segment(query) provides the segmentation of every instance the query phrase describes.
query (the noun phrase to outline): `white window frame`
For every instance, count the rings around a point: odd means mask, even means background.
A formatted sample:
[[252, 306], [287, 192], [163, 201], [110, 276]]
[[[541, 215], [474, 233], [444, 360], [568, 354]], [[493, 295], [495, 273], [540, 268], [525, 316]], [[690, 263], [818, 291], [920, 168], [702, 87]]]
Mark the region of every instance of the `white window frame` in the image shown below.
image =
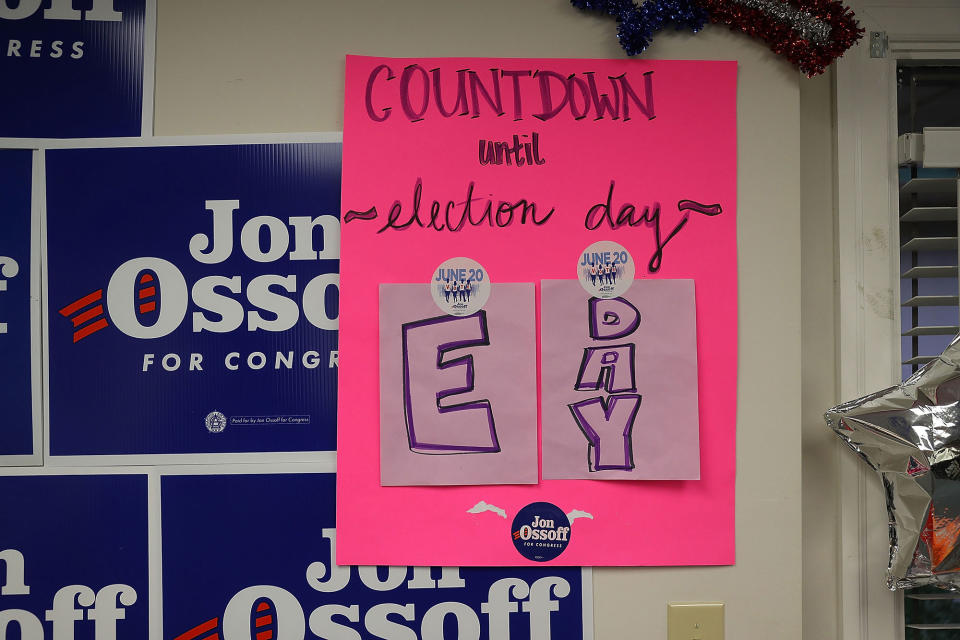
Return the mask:
[[[899, 242], [896, 147], [897, 142], [896, 59], [960, 59], [960, 3], [955, 0], [862, 0], [850, 2], [867, 33], [861, 45], [848, 52], [836, 65], [837, 164], [838, 352], [838, 394], [845, 401], [899, 382], [900, 378]], [[899, 640], [903, 638], [903, 597], [885, 589], [884, 578], [888, 546], [887, 516], [882, 488], [874, 473], [852, 455], [838, 455], [839, 499], [839, 637], [843, 640]], [[870, 31], [885, 32], [887, 41], [886, 57], [870, 58]]]

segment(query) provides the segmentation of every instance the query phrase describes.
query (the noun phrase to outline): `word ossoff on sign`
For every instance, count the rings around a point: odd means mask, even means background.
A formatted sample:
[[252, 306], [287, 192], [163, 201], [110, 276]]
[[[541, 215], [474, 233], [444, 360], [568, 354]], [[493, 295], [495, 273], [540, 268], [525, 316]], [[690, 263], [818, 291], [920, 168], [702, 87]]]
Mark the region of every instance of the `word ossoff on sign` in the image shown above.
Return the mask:
[[[190, 301], [200, 309], [191, 313], [192, 331], [222, 333], [235, 331], [245, 324], [248, 331], [287, 331], [296, 325], [302, 312], [308, 322], [319, 329], [333, 330], [337, 329], [337, 317], [328, 310], [327, 293], [331, 286], [335, 292], [339, 285], [338, 273], [314, 275], [299, 292], [297, 275], [266, 274], [253, 277], [245, 283], [242, 275], [210, 275], [199, 278], [190, 287], [180, 269], [167, 259], [155, 257], [140, 257], [125, 261], [113, 272], [106, 287], [105, 306], [103, 289], [98, 289], [62, 307], [58, 312], [75, 323], [74, 343], [110, 325], [102, 312], [106, 310], [118, 330], [133, 338], [147, 339], [163, 337], [178, 329], [185, 319]], [[269, 216], [253, 216], [241, 228], [239, 243], [245, 257], [255, 263], [272, 263], [281, 259], [314, 261], [339, 259], [339, 221], [333, 214], [315, 217], [295, 216], [288, 219], [293, 239], [281, 219]], [[233, 215], [241, 205], [238, 201], [205, 201], [205, 207], [214, 214], [212, 235], [197, 233], [189, 241], [189, 255], [199, 264], [218, 264], [230, 257], [233, 251]], [[322, 249], [314, 247], [314, 231], [322, 231]], [[240, 297], [241, 292], [253, 308], [247, 311]], [[300, 302], [294, 299], [293, 294], [299, 294]]]

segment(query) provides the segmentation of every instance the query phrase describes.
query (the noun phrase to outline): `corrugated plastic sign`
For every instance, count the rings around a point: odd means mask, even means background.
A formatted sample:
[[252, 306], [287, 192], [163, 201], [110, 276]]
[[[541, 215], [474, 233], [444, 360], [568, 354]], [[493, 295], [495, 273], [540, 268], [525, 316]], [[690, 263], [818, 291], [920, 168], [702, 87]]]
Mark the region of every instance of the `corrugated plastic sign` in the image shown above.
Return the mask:
[[[386, 640], [434, 640], [468, 638], [488, 640], [577, 639], [592, 637], [592, 600], [588, 573], [578, 568], [435, 568], [336, 566], [334, 562], [336, 540], [333, 473], [300, 474], [208, 475], [164, 476], [161, 481], [163, 544], [163, 637], [168, 640], [209, 640], [213, 638], [271, 638], [275, 640], [382, 638]], [[370, 524], [389, 536], [388, 528], [371, 515]]]
[[52, 456], [156, 454], [203, 454], [318, 451], [335, 449], [337, 346], [339, 303], [339, 218], [340, 145], [332, 143], [55, 149], [46, 153], [49, 392], [49, 452]]
[[27, 138], [60, 138], [141, 136], [145, 70], [145, 39], [154, 37], [147, 27], [148, 0], [20, 0], [0, 2], [0, 75], [3, 79], [3, 98], [0, 102], [0, 137]]

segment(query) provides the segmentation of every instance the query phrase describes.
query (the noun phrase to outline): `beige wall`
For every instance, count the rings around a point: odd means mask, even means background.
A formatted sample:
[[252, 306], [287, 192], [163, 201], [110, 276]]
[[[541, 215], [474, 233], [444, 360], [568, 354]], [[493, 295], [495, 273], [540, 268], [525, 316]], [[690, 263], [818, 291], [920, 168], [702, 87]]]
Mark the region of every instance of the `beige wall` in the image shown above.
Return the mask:
[[[738, 173], [739, 300], [740, 322], [738, 417], [737, 565], [729, 567], [599, 569], [595, 571], [596, 636], [599, 640], [666, 639], [666, 602], [716, 600], [727, 603], [727, 639], [800, 639], [803, 529], [801, 525], [801, 446], [819, 456], [811, 418], [828, 394], [827, 381], [819, 380], [808, 411], [801, 400], [801, 357], [801, 333], [827, 353], [821, 325], [801, 323], [801, 295], [825, 298], [825, 273], [819, 273], [810, 292], [801, 283], [801, 166], [801, 75], [755, 41], [715, 26], [696, 36], [671, 31], [660, 34], [648, 55], [663, 58], [739, 60]], [[396, 56], [621, 57], [612, 21], [580, 15], [566, 0], [489, 0], [482, 2], [359, 0], [338, 3], [310, 0], [159, 0], [156, 90], [156, 131], [157, 135], [339, 130], [342, 125], [343, 56], [348, 53]], [[813, 121], [811, 130], [822, 134], [823, 121]], [[711, 527], [708, 520], [687, 526]], [[801, 427], [811, 432], [801, 441]], [[811, 103], [822, 106], [822, 94]]]
[[851, 455], [841, 450], [840, 442], [826, 427], [823, 417], [824, 410], [837, 404], [836, 321], [835, 281], [836, 277], [835, 242], [835, 117], [833, 103], [833, 73], [803, 81], [800, 92], [802, 252], [802, 413], [803, 579], [804, 637], [808, 640], [833, 640], [839, 637], [839, 612], [840, 592], [836, 570], [840, 553], [838, 541], [838, 455]]

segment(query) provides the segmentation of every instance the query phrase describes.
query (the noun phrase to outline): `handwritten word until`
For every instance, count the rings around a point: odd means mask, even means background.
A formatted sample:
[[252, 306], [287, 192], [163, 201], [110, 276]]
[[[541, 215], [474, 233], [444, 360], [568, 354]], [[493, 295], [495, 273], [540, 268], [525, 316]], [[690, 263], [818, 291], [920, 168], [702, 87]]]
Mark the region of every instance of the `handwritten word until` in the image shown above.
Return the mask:
[[479, 161], [481, 165], [500, 165], [504, 164], [520, 167], [525, 166], [542, 165], [547, 161], [540, 156], [539, 141], [539, 134], [533, 131], [531, 141], [521, 141], [521, 137], [526, 139], [528, 135], [513, 135], [513, 143], [479, 139]]

